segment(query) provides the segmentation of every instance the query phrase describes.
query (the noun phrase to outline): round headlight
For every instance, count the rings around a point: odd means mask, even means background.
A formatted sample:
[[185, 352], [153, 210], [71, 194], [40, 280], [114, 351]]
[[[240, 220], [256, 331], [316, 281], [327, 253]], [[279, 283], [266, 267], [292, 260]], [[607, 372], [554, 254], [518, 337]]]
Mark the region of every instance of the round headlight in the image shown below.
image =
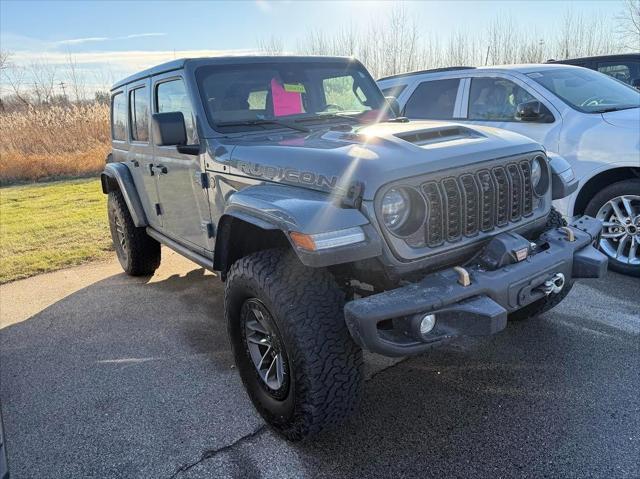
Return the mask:
[[386, 227], [393, 231], [399, 230], [405, 222], [409, 216], [410, 208], [408, 195], [403, 189], [397, 188], [392, 188], [384, 196], [382, 200], [381, 207], [382, 216]]
[[545, 158], [541, 156], [536, 156], [531, 162], [531, 181], [534, 192], [538, 196], [542, 196], [548, 191], [549, 181], [548, 169]]

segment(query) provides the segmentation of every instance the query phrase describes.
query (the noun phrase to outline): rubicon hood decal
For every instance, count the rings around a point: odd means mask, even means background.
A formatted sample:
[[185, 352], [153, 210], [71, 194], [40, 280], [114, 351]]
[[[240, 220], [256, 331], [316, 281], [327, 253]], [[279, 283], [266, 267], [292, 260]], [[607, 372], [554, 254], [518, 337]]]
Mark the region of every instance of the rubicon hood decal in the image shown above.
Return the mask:
[[303, 171], [293, 168], [286, 168], [243, 161], [237, 161], [236, 166], [239, 170], [248, 176], [262, 178], [272, 181], [283, 181], [289, 183], [295, 183], [307, 186], [318, 187], [322, 189], [326, 189], [333, 190], [339, 187], [337, 176], [329, 176], [311, 171]]

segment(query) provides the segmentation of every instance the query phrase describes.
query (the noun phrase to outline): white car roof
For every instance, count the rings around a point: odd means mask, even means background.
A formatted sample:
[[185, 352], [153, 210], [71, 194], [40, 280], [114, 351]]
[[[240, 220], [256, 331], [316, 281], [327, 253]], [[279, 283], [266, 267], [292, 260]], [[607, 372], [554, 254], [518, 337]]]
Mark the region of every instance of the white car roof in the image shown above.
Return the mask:
[[524, 74], [534, 72], [557, 69], [578, 69], [583, 67], [564, 64], [552, 64], [544, 63], [542, 64], [516, 64], [489, 66], [483, 67], [454, 68], [443, 70], [437, 69], [403, 73], [379, 79], [378, 81], [384, 84], [392, 84], [401, 83], [403, 79], [412, 79], [418, 77], [456, 77], [464, 76], [470, 73], [486, 73], [509, 72], [516, 72]]

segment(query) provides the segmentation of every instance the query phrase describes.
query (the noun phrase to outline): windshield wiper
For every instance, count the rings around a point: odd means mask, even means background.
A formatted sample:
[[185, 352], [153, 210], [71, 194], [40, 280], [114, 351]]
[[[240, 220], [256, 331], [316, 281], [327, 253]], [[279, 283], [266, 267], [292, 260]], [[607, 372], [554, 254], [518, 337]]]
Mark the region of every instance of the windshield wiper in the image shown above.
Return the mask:
[[632, 105], [630, 106], [614, 107], [610, 107], [591, 111], [591, 113], [604, 113], [618, 111], [630, 109], [639, 107], [637, 106]]
[[281, 126], [295, 130], [307, 133], [311, 131], [305, 127], [278, 120], [272, 119], [252, 119], [254, 120], [233, 121], [221, 122], [215, 123], [216, 126], [221, 127], [244, 126], [256, 126], [269, 125], [269, 124]]
[[293, 120], [297, 123], [302, 122], [306, 122], [318, 120], [328, 120], [326, 119], [335, 120], [343, 120], [348, 119], [359, 123], [358, 119], [348, 115], [328, 114], [317, 114], [319, 115], [307, 116], [299, 118]]

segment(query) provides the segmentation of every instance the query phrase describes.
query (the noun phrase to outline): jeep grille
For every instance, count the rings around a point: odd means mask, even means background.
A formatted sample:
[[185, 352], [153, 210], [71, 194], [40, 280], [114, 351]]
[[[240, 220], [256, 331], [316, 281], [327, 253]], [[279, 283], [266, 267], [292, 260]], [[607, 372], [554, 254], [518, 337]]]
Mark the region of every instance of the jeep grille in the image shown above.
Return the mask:
[[512, 222], [517, 222], [523, 218], [532, 215], [534, 202], [529, 161], [519, 161], [463, 174], [453, 177], [446, 177], [437, 181], [429, 181], [421, 184], [421, 191], [428, 205], [428, 216], [424, 230], [424, 243], [431, 248], [441, 245], [444, 241], [455, 242], [463, 236], [472, 237], [481, 232], [489, 232], [496, 228], [501, 228]]

